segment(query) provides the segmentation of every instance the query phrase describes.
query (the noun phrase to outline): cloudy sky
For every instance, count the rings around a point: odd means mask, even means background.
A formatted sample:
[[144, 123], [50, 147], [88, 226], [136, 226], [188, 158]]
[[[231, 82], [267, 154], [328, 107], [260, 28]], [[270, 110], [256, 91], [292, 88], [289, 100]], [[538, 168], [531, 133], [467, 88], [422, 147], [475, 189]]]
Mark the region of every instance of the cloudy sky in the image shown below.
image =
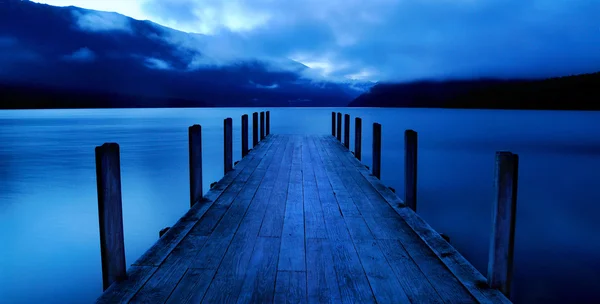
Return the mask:
[[476, 77], [523, 78], [555, 76], [600, 71], [600, 0], [225, 0], [39, 0], [38, 2], [61, 6], [71, 5], [105, 11], [114, 11], [137, 19], [148, 20], [183, 31], [214, 36], [215, 48], [221, 47], [223, 52], [231, 52], [232, 45], [242, 46], [235, 50], [258, 56], [291, 58], [314, 69], [324, 76], [371, 80], [400, 81], [428, 78], [469, 78]]

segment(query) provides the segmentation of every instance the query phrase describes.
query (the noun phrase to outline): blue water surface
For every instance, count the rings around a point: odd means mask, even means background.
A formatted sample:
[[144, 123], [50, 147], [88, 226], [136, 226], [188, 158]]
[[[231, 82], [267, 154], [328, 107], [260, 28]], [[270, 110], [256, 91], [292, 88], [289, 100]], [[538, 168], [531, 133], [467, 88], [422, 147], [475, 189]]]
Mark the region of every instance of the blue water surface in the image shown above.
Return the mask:
[[[405, 129], [415, 129], [419, 135], [418, 211], [435, 229], [450, 236], [452, 244], [485, 275], [487, 267], [493, 197], [494, 156], [496, 151], [507, 150], [519, 154], [520, 159], [513, 302], [521, 303], [600, 303], [600, 297], [600, 169], [600, 112], [397, 109], [280, 108], [271, 110], [271, 132], [283, 134], [330, 134], [332, 110], [363, 117], [363, 163], [371, 165], [372, 122], [380, 122], [383, 127], [382, 180], [403, 196], [403, 134]], [[94, 147], [105, 142], [118, 142], [121, 147], [123, 209], [127, 263], [131, 264], [157, 240], [159, 230], [174, 223], [189, 207], [187, 127], [197, 123], [203, 126], [204, 189], [223, 175], [222, 144], [223, 118], [234, 118], [234, 160], [240, 160], [240, 115], [267, 109], [110, 109], [106, 110], [72, 110], [0, 111], [0, 303], [92, 303], [102, 291], [94, 153]]]

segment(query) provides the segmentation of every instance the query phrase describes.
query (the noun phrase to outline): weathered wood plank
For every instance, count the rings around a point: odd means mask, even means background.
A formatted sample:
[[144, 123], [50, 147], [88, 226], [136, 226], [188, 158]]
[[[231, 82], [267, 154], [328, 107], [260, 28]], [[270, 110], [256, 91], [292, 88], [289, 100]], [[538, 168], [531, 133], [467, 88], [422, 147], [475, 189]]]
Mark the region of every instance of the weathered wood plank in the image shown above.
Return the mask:
[[[267, 141], [263, 142], [259, 150], [258, 148], [250, 150], [247, 156], [243, 159], [236, 165], [234, 169], [224, 176], [215, 186], [211, 188], [209, 192], [204, 196], [203, 201], [206, 202], [213, 202], [217, 200], [227, 188], [232, 184], [235, 179], [245, 167], [250, 165], [253, 159], [257, 157], [261, 157], [262, 153], [269, 148], [276, 139], [277, 136], [274, 136]], [[192, 220], [197, 220], [201, 217], [197, 217]]]
[[382, 200], [381, 196], [377, 194], [373, 195], [373, 190], [371, 185], [362, 178], [356, 178], [358, 174], [354, 166], [347, 165], [347, 159], [352, 156], [345, 150], [339, 144], [323, 138], [323, 145], [328, 148], [327, 153], [332, 160], [338, 164], [336, 171], [343, 183], [345, 189], [339, 190], [348, 194], [352, 199], [359, 210], [361, 215], [372, 217], [387, 217], [398, 218], [398, 216], [390, 206]]
[[[371, 216], [398, 218], [399, 217], [390, 205], [386, 203], [383, 197], [364, 176], [359, 171], [369, 172], [362, 166], [356, 166], [357, 160], [348, 153], [339, 147], [339, 145], [334, 141], [325, 139], [327, 145], [333, 150], [331, 154], [335, 156], [340, 165], [345, 167], [344, 173], [352, 179], [353, 179], [355, 184], [348, 182], [350, 188], [354, 188], [361, 191], [356, 192], [356, 196], [364, 200], [365, 199], [369, 201], [372, 207], [373, 213], [366, 213], [365, 216]], [[391, 193], [395, 196], [388, 188], [379, 183]]]
[[317, 155], [313, 155], [314, 151], [311, 153], [310, 145], [311, 141], [308, 137], [303, 137], [302, 154], [302, 167], [303, 177], [302, 181], [304, 204], [304, 210], [305, 230], [306, 238], [326, 238], [327, 234], [322, 207], [319, 197], [314, 168], [317, 164], [314, 160], [319, 156]]
[[[366, 198], [357, 186], [355, 182], [350, 175], [351, 173], [346, 168], [337, 155], [338, 149], [344, 149], [339, 143], [334, 143], [330, 145], [330, 141], [321, 138], [322, 143], [324, 147], [325, 156], [335, 164], [333, 174], [336, 174], [341, 182], [340, 186], [336, 190], [336, 195], [345, 198], [345, 197], [349, 198], [358, 209], [361, 215], [366, 216], [386, 216], [394, 213], [377, 210], [373, 204]], [[335, 145], [337, 147], [331, 147]]]
[[376, 241], [372, 240], [354, 240], [360, 260], [364, 268], [374, 295], [378, 303], [411, 303], [396, 277], [394, 273], [380, 249]]
[[[211, 235], [205, 246], [196, 257], [193, 266], [195, 268], [214, 269], [216, 270], [219, 266], [225, 253], [229, 247], [234, 235], [234, 231], [229, 234]], [[284, 149], [287, 139], [283, 139], [281, 142], [276, 144], [277, 151], [276, 149], [275, 155], [281, 155], [281, 153], [277, 153]], [[247, 220], [249, 214], [254, 214], [250, 211], [254, 209], [251, 201], [249, 209], [242, 221]], [[274, 163], [276, 163], [282, 158], [278, 156], [272, 161], [274, 161], [269, 167], [270, 170]], [[264, 190], [259, 189], [255, 195], [255, 197], [262, 197], [261, 194]], [[265, 175], [269, 180], [273, 180], [272, 174], [269, 174], [269, 169]], [[259, 225], [263, 215], [261, 214], [258, 220]], [[242, 223], [237, 223], [238, 230]], [[231, 223], [226, 223], [222, 225], [231, 225]], [[254, 198], [252, 202], [256, 201]]]
[[341, 298], [344, 303], [374, 303], [376, 302], [364, 269], [357, 252], [352, 241], [343, 240], [339, 240], [332, 243], [333, 260], [333, 264], [335, 268], [340, 289]]
[[[335, 167], [330, 158], [327, 157], [327, 153], [323, 151], [324, 149], [322, 142], [319, 138], [313, 138], [311, 149], [314, 149], [317, 161], [317, 164], [314, 168], [317, 179], [317, 186], [324, 214], [330, 216], [339, 214], [345, 216], [359, 216], [361, 214], [349, 195], [346, 193], [345, 188], [340, 178], [335, 172]], [[333, 196], [334, 204], [330, 203]]]
[[333, 255], [331, 247], [331, 241], [328, 239], [322, 239], [306, 238], [307, 278], [307, 284], [308, 302], [313, 303], [341, 303], [341, 297], [335, 268], [333, 262]]
[[273, 198], [269, 203], [269, 211], [264, 218], [260, 230], [259, 235], [265, 237], [281, 237], [283, 228], [286, 207], [290, 181], [293, 176], [291, 175], [293, 159], [298, 157], [302, 151], [300, 146], [293, 136], [288, 136], [293, 147], [292, 155], [293, 155], [289, 165], [290, 170], [287, 172], [287, 176], [283, 175], [276, 180], [275, 190], [277, 194], [282, 194], [285, 190], [286, 196], [280, 195]]
[[465, 303], [474, 302], [475, 300], [459, 281], [445, 266], [435, 255], [431, 249], [420, 239], [404, 221], [393, 219], [377, 219], [370, 222], [371, 227], [376, 227], [375, 233], [377, 240], [399, 240], [404, 247], [408, 249], [408, 254], [426, 276], [439, 295], [447, 302], [456, 303]]
[[200, 302], [214, 275], [214, 271], [208, 269], [188, 268], [188, 269], [177, 286], [168, 299], [166, 303], [171, 304], [177, 304], [184, 303], [195, 304]]
[[175, 249], [171, 253], [164, 262], [136, 294], [131, 301], [135, 303], [164, 303], [169, 297], [187, 270], [192, 261], [192, 259], [199, 251], [207, 240], [205, 236], [187, 235]]
[[268, 142], [259, 149], [252, 150], [247, 157], [240, 162], [236, 168], [228, 173], [217, 185], [217, 187], [213, 187], [205, 197], [202, 203], [197, 203], [170, 229], [147, 251], [132, 265], [139, 266], [159, 266], [183, 238], [197, 223], [202, 217], [229, 187], [237, 177], [245, 168], [254, 164], [255, 158], [260, 159], [267, 152], [273, 141], [277, 140], [277, 137], [271, 137]]
[[128, 269], [127, 276], [128, 280], [121, 281], [117, 284], [113, 284], [97, 299], [96, 304], [128, 303], [136, 293], [154, 273], [157, 269], [157, 267], [151, 266], [132, 266]]
[[278, 258], [280, 247], [280, 238], [271, 238], [259, 237], [256, 242], [250, 263], [248, 267], [237, 303], [272, 303], [274, 297]]
[[[235, 301], [240, 293], [244, 282], [244, 277], [248, 267], [260, 228], [262, 220], [267, 210], [267, 206], [264, 193], [274, 192], [271, 187], [276, 182], [275, 178], [275, 174], [270, 174], [269, 180], [262, 183], [251, 204], [250, 208], [247, 212], [221, 261], [216, 274], [207, 291], [203, 300], [204, 303], [219, 303]], [[290, 161], [285, 158], [286, 153], [279, 153], [284, 157], [278, 166], [270, 166], [268, 172], [282, 172], [281, 167], [284, 167]], [[286, 151], [291, 147], [286, 143]], [[263, 187], [265, 182], [269, 184]], [[262, 199], [256, 200], [257, 197]]]
[[[220, 224], [224, 215], [229, 211], [236, 200], [238, 203], [248, 204], [260, 182], [264, 173], [261, 169], [265, 167], [269, 164], [266, 160], [270, 161], [273, 156], [277, 154], [277, 149], [279, 149], [282, 141], [279, 139], [271, 143], [267, 149], [262, 149], [259, 155], [253, 159], [249, 165], [245, 166], [232, 184], [206, 213], [194, 227], [191, 232], [192, 234], [207, 235], [212, 234], [214, 229]], [[237, 208], [233, 210], [241, 209], [245, 210], [244, 206]], [[225, 224], [234, 225], [235, 223], [229, 223], [225, 222]]]
[[[197, 204], [164, 235], [163, 248], [145, 257], [147, 266], [132, 266], [129, 271], [130, 279], [113, 284], [98, 302], [175, 303], [219, 303], [224, 302], [301, 303], [511, 303], [500, 292], [485, 285], [485, 278], [433, 230], [363, 166], [332, 136], [269, 136], [254, 149], [221, 181], [217, 189], [211, 189], [214, 199], [205, 199]], [[205, 225], [201, 233], [194, 229]]]
[[294, 136], [295, 151], [292, 162], [292, 166], [288, 188], [288, 193], [285, 206], [285, 213], [281, 238], [281, 247], [279, 256], [278, 271], [305, 271], [306, 267], [305, 263], [304, 218], [303, 189], [302, 154], [302, 142], [299, 137]]
[[363, 217], [344, 217], [345, 221], [351, 236], [353, 240], [375, 240], [373, 234], [369, 228]]
[[[146, 252], [132, 265], [137, 266], [160, 266], [171, 252], [176, 247], [192, 228], [195, 222], [191, 221], [184, 221], [180, 219], [177, 223], [173, 226]], [[201, 204], [196, 204], [194, 208], [199, 205]]]
[[[328, 176], [326, 177], [320, 177], [317, 181], [317, 185], [319, 197], [323, 211], [323, 214], [328, 238], [334, 240], [350, 240], [350, 235], [342, 214], [344, 209], [343, 205], [348, 206], [353, 203], [351, 200], [345, 204], [338, 201], [344, 202], [342, 197], [334, 192], [329, 176], [334, 176], [331, 174], [323, 174], [323, 167], [316, 166], [315, 169], [316, 176]], [[313, 144], [321, 162], [324, 163], [327, 161], [323, 159], [324, 155], [320, 150], [323, 146], [317, 146], [314, 140]], [[325, 166], [327, 173], [334, 170], [332, 168], [329, 164]], [[355, 212], [347, 212], [351, 214], [359, 214], [357, 208]], [[346, 208], [346, 210], [353, 210], [350, 208]], [[349, 196], [345, 198], [349, 200]]]
[[[405, 206], [401, 200], [390, 190], [371, 174], [367, 170], [364, 166], [354, 165], [361, 174], [386, 201], [417, 235], [430, 248], [437, 258], [443, 262], [444, 264], [476, 300], [481, 303], [511, 303], [500, 291], [491, 288], [487, 285], [485, 277], [461, 255], [420, 217], [414, 212]], [[351, 162], [360, 163], [355, 158], [349, 158]]]
[[306, 288], [307, 290], [306, 272], [290, 271], [278, 271], [276, 280], [275, 303], [307, 303]]
[[[412, 303], [445, 303], [431, 284], [427, 276], [421, 270], [406, 250], [399, 240], [378, 240], [379, 247], [386, 258], [390, 266], [407, 295], [407, 296]], [[445, 301], [448, 303], [452, 301]]]

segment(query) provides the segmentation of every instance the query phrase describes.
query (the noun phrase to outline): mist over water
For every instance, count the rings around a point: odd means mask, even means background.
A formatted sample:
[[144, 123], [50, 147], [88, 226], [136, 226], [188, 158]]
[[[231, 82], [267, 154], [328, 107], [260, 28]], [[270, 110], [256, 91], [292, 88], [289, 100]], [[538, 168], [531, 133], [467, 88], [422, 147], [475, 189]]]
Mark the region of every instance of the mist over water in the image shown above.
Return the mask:
[[[515, 256], [514, 303], [598, 303], [600, 296], [595, 291], [600, 288], [600, 221], [596, 220], [600, 209], [600, 112], [446, 110], [430, 109], [379, 109], [277, 108], [271, 109], [271, 132], [282, 134], [330, 134], [332, 110], [348, 114], [363, 118], [363, 164], [371, 165], [372, 122], [382, 123], [382, 181], [403, 197], [403, 134], [405, 129], [414, 129], [419, 135], [418, 194], [418, 212], [438, 231], [450, 236], [452, 245], [485, 275], [487, 266], [493, 196], [494, 151], [506, 150], [519, 154], [520, 158]], [[232, 117], [234, 125], [234, 161], [241, 159], [240, 116], [267, 109], [229, 109], [143, 109], [0, 111], [0, 293], [3, 303], [73, 303], [92, 302], [102, 291], [94, 153], [94, 147], [106, 142], [118, 142], [121, 148], [123, 210], [127, 264], [131, 264], [157, 240], [159, 230], [175, 223], [189, 207], [187, 127], [201, 123], [203, 131], [204, 190], [223, 176], [223, 118]]]

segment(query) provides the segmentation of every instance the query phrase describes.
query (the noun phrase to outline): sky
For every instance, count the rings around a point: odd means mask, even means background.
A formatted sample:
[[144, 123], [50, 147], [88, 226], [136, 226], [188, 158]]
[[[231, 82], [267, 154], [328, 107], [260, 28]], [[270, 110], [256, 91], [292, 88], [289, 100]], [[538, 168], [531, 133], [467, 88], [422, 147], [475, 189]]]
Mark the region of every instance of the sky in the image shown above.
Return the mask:
[[[218, 52], [293, 59], [310, 67], [322, 77], [378, 81], [407, 81], [421, 79], [476, 78], [542, 78], [600, 71], [600, 1], [595, 0], [316, 0], [40, 0], [36, 2], [60, 6], [72, 5], [91, 9], [116, 12], [141, 20], [149, 20], [181, 31], [209, 35], [213, 41], [212, 50]], [[80, 58], [87, 54], [82, 51]]]

